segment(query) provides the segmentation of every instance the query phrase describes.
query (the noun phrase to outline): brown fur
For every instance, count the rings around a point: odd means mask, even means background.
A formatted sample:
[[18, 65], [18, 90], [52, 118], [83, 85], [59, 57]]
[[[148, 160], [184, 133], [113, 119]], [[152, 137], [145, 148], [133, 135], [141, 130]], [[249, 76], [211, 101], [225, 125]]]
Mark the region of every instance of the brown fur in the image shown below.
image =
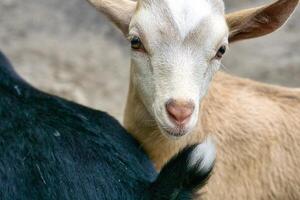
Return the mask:
[[124, 34], [128, 34], [128, 27], [131, 20], [131, 18], [135, 11], [137, 6], [135, 2], [128, 0], [87, 0], [89, 3], [95, 7], [109, 18]]
[[273, 86], [231, 76], [221, 72], [216, 74], [210, 89], [201, 106], [200, 119], [196, 128], [193, 133], [177, 140], [172, 140], [161, 134], [151, 116], [147, 113], [134, 88], [130, 88], [125, 116], [125, 127], [141, 142], [143, 147], [148, 153], [158, 169], [173, 155], [188, 144], [200, 142], [209, 135], [215, 137], [218, 147], [216, 167], [213, 175], [207, 187], [207, 192], [204, 196], [205, 199], [221, 199], [225, 200], [240, 199], [276, 199], [293, 200], [300, 199], [300, 90]]
[[[243, 200], [273, 199], [280, 200], [300, 200], [300, 90], [273, 86], [235, 77], [220, 72], [215, 75], [208, 93], [202, 102], [198, 123], [193, 133], [175, 140], [165, 137], [159, 130], [155, 121], [143, 104], [137, 90], [131, 80], [126, 110], [124, 119], [125, 127], [141, 142], [142, 146], [148, 153], [158, 169], [177, 152], [188, 144], [199, 143], [209, 135], [214, 137], [218, 146], [217, 159], [215, 172], [207, 187], [207, 192], [203, 198], [211, 200], [215, 199], [230, 200], [236, 199]], [[283, 25], [298, 4], [299, 0], [279, 0], [275, 3], [257, 8], [245, 10], [226, 15], [226, 19], [230, 30], [229, 42], [257, 37], [273, 32]], [[126, 35], [130, 19], [136, 9], [135, 3], [127, 0], [88, 0], [111, 19]]]
[[244, 10], [232, 13], [226, 15], [226, 19], [230, 30], [230, 34], [229, 41], [232, 42], [244, 39], [259, 37], [273, 32], [282, 26], [287, 20], [293, 12], [299, 1], [300, 0], [279, 0], [269, 5]]

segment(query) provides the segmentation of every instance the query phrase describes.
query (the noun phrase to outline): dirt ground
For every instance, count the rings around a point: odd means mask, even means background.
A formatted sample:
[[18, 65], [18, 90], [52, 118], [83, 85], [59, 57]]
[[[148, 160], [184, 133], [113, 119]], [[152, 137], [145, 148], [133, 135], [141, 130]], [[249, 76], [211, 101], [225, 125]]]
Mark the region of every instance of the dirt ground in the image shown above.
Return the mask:
[[[29, 82], [38, 88], [95, 108], [104, 110], [121, 120], [127, 93], [129, 70], [129, 46], [122, 36], [106, 19], [83, 0], [0, 0], [0, 49], [8, 55], [19, 73]], [[270, 83], [294, 87], [300, 87], [300, 11], [299, 7], [294, 15], [285, 27], [273, 34], [262, 38], [243, 42], [232, 45], [224, 61], [228, 73], [235, 74]], [[229, 11], [265, 3], [268, 1], [242, 0], [225, 0], [228, 10]]]

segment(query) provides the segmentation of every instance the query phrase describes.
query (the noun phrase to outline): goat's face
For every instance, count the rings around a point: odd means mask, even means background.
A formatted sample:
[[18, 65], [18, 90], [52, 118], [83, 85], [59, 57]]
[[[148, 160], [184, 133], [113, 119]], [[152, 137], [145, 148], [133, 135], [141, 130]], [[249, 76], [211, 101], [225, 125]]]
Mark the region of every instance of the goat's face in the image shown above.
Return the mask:
[[273, 32], [286, 22], [300, 0], [278, 0], [272, 4], [224, 15], [223, 0], [139, 0], [138, 3], [130, 0], [87, 0], [105, 14], [118, 26], [131, 42], [132, 48], [132, 66], [131, 73], [133, 90], [137, 92], [147, 110], [154, 119], [159, 127], [165, 135], [178, 137], [189, 133], [195, 126], [198, 120], [199, 104], [207, 91], [213, 75], [220, 67], [222, 57], [226, 50], [228, 42], [257, 37]]
[[195, 127], [198, 119], [199, 107], [199, 103], [207, 91], [211, 80], [214, 74], [219, 68], [221, 64], [221, 59], [226, 50], [228, 43], [228, 30], [226, 21], [224, 15], [224, 9], [223, 2], [218, 0], [179, 0], [175, 1], [171, 0], [155, 1], [148, 0], [140, 3], [130, 23], [128, 38], [132, 46], [132, 84], [138, 91], [139, 95], [148, 111], [153, 117], [163, 133], [177, 137], [187, 134]]

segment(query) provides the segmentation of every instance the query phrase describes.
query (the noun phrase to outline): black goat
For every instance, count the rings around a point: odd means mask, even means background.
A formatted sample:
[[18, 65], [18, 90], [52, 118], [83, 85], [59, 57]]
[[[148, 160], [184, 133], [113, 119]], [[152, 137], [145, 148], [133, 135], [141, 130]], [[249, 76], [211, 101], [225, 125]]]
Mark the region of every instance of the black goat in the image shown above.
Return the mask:
[[214, 146], [210, 143], [195, 145], [185, 149], [168, 163], [158, 176], [148, 158], [136, 142], [122, 127], [115, 119], [106, 114], [42, 92], [30, 86], [17, 75], [4, 55], [0, 53], [0, 200], [7, 200], [52, 200], [101, 199], [153, 199], [157, 200], [164, 199], [191, 199], [194, 192], [206, 182], [212, 169], [215, 157]]

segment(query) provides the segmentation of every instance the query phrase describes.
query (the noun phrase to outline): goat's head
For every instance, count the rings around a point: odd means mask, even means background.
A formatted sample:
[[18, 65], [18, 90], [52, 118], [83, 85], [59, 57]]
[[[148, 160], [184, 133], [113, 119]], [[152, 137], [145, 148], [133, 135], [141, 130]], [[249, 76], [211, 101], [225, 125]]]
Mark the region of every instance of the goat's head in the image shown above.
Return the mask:
[[169, 136], [179, 137], [191, 132], [198, 121], [199, 103], [208, 90], [210, 82], [215, 72], [220, 68], [222, 56], [226, 51], [229, 42], [265, 35], [279, 28], [288, 18], [298, 4], [298, 0], [280, 0], [270, 5], [246, 10], [226, 15], [224, 11], [224, 4], [222, 0], [139, 0], [137, 3], [129, 0], [88, 0], [108, 16], [122, 31], [128, 38], [131, 43], [132, 51], [132, 67], [131, 71], [132, 83], [147, 110], [153, 117], [163, 133]]

